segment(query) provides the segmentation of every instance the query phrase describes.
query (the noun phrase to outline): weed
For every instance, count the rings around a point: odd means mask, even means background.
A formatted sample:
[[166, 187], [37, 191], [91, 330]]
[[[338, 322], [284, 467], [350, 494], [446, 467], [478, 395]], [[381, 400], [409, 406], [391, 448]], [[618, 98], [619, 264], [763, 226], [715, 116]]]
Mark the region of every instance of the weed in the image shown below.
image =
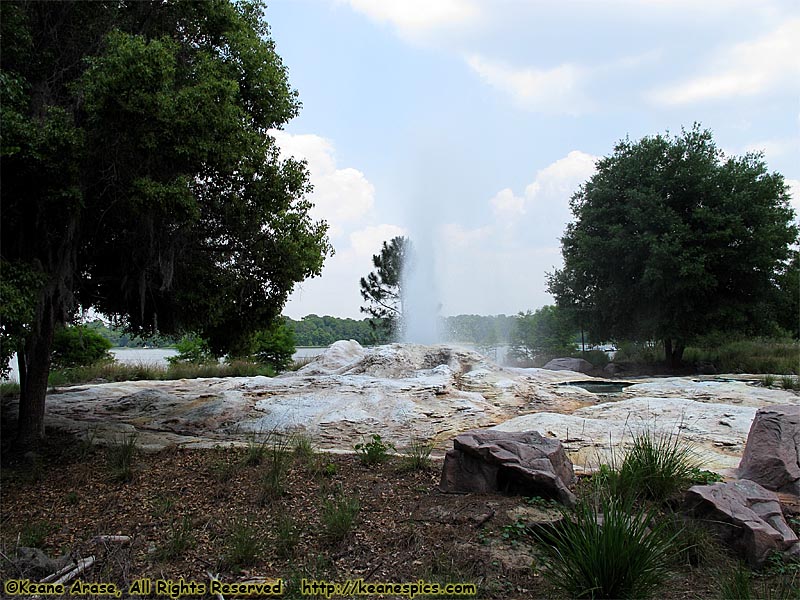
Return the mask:
[[325, 500], [322, 507], [321, 517], [325, 532], [325, 537], [331, 542], [338, 542], [345, 538], [351, 530], [360, 509], [360, 504], [357, 498], [345, 496], [341, 492], [337, 492], [334, 498]]
[[664, 522], [660, 523], [654, 510], [635, 509], [631, 501], [607, 495], [599, 495], [595, 502], [583, 501], [578, 504], [573, 515], [565, 513], [563, 522], [555, 528], [533, 532], [534, 537], [540, 542], [550, 564], [544, 575], [557, 587], [578, 598], [618, 598], [643, 597], [656, 588], [668, 573], [668, 561], [675, 549], [675, 536], [669, 533]]
[[76, 491], [70, 491], [65, 497], [65, 502], [70, 505], [77, 505], [79, 502], [79, 497]]
[[290, 440], [277, 434], [270, 435], [271, 440], [267, 454], [265, 469], [261, 477], [258, 500], [259, 504], [266, 504], [281, 497], [285, 493], [287, 476], [290, 462]]
[[775, 383], [776, 379], [774, 375], [770, 374], [764, 374], [761, 378], [761, 382], [762, 386], [767, 388], [772, 387]]
[[359, 443], [354, 446], [355, 451], [362, 463], [368, 465], [372, 465], [384, 462], [388, 459], [389, 451], [395, 450], [393, 444], [384, 441], [379, 434], [374, 434], [370, 437], [372, 441]]
[[153, 512], [156, 517], [162, 518], [171, 512], [174, 506], [174, 498], [164, 494], [159, 494], [154, 498], [153, 505]]
[[300, 433], [295, 433], [293, 437], [295, 456], [307, 460], [314, 456], [314, 450], [312, 440], [308, 434]]
[[793, 377], [789, 375], [783, 375], [781, 378], [781, 387], [786, 390], [796, 390], [800, 389], [800, 379]]
[[408, 448], [404, 456], [403, 463], [404, 470], [427, 470], [431, 468], [432, 462], [430, 456], [435, 446], [434, 442], [427, 440], [416, 438], [411, 440]]
[[193, 525], [188, 515], [184, 515], [180, 522], [172, 522], [170, 528], [170, 535], [166, 543], [157, 549], [154, 556], [158, 560], [169, 560], [179, 556], [194, 545], [194, 538], [192, 534]]
[[243, 520], [237, 520], [232, 526], [227, 539], [227, 552], [224, 558], [224, 562], [229, 568], [234, 569], [253, 565], [257, 560], [259, 555], [262, 551], [262, 541], [259, 535], [247, 521]]
[[24, 525], [19, 535], [19, 545], [23, 547], [40, 548], [44, 545], [44, 541], [49, 534], [54, 530], [54, 526], [50, 523], [46, 521], [35, 521]]
[[701, 469], [697, 467], [692, 467], [689, 471], [689, 483], [696, 485], [707, 485], [723, 481], [725, 477], [715, 472]]
[[727, 574], [720, 583], [720, 598], [723, 600], [748, 600], [753, 598], [751, 586], [751, 576], [750, 571], [740, 565], [737, 569]]
[[282, 558], [291, 558], [294, 554], [295, 548], [300, 538], [300, 529], [292, 518], [287, 515], [280, 515], [277, 519], [275, 525], [275, 550], [277, 555]]
[[522, 520], [518, 519], [515, 522], [502, 526], [500, 535], [502, 539], [515, 545], [517, 541], [523, 538], [528, 537], [530, 532], [526, 524]]
[[267, 450], [267, 445], [269, 437], [264, 435], [260, 432], [251, 432], [247, 438], [247, 450], [243, 461], [246, 466], [255, 466], [261, 464]]
[[130, 435], [125, 435], [121, 438], [117, 438], [108, 446], [107, 453], [110, 476], [113, 481], [122, 482], [129, 482], [133, 477], [132, 465], [136, 452], [136, 441], [137, 435], [134, 433]]

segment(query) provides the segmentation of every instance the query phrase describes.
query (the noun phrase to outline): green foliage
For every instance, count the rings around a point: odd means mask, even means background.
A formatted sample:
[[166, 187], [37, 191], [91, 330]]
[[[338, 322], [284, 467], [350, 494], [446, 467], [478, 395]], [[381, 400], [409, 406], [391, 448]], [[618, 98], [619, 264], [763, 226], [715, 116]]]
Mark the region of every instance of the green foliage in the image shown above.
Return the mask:
[[622, 497], [641, 498], [657, 501], [664, 501], [686, 487], [699, 472], [699, 463], [694, 451], [679, 435], [670, 433], [655, 433], [644, 431], [635, 435], [618, 471], [610, 479], [611, 489]]
[[282, 558], [291, 558], [300, 539], [301, 530], [293, 519], [289, 516], [285, 514], [280, 514], [276, 520], [274, 528], [275, 537], [274, 546], [277, 555]]
[[721, 600], [749, 600], [754, 597], [751, 586], [751, 572], [741, 565], [726, 575], [722, 580], [720, 586], [720, 596]]
[[154, 557], [158, 560], [169, 560], [181, 556], [194, 545], [193, 526], [192, 522], [188, 515], [184, 515], [180, 521], [173, 520], [170, 525], [170, 531], [169, 536], [165, 543], [157, 548]]
[[[310, 219], [309, 176], [303, 162], [282, 159], [271, 132], [298, 114], [300, 103], [271, 40], [260, 1], [195, 3], [138, 3], [30, 2], [4, 4], [0, 35], [3, 40], [1, 78], [3, 213], [0, 252], [6, 266], [26, 272], [0, 291], [13, 310], [2, 314], [1, 333], [25, 338], [32, 387], [23, 386], [19, 424], [24, 441], [40, 439], [50, 337], [54, 326], [71, 319], [78, 305], [106, 315], [133, 335], [192, 330], [205, 339], [214, 355], [222, 355], [274, 320], [296, 283], [321, 272], [323, 261], [331, 252], [326, 224]], [[25, 279], [35, 264], [39, 286]], [[35, 314], [12, 307], [33, 306]]]
[[294, 330], [281, 318], [272, 323], [269, 328], [258, 331], [252, 337], [249, 354], [259, 363], [271, 365], [276, 371], [286, 370], [291, 363], [295, 348]]
[[186, 334], [177, 342], [176, 347], [178, 354], [174, 356], [167, 357], [167, 361], [172, 365], [183, 363], [188, 363], [198, 365], [213, 363], [217, 363], [218, 361], [211, 351], [208, 342], [199, 336], [194, 334]]
[[261, 475], [258, 499], [259, 504], [267, 504], [283, 496], [286, 490], [287, 475], [291, 460], [291, 440], [273, 431], [268, 437], [268, 449], [263, 471]]
[[435, 446], [435, 442], [418, 438], [413, 438], [403, 456], [403, 467], [408, 470], [427, 470], [431, 468], [432, 464], [430, 456]]
[[689, 482], [693, 485], [707, 485], [719, 482], [724, 481], [724, 477], [716, 472], [701, 469], [698, 467], [693, 467], [689, 469]]
[[284, 317], [287, 326], [293, 330], [296, 346], [325, 347], [339, 340], [354, 340], [365, 346], [385, 343], [390, 340], [387, 334], [388, 328], [382, 324], [368, 319], [357, 320], [349, 318], [345, 319], [326, 315], [321, 317], [315, 314], [310, 314], [297, 321]]
[[233, 569], [241, 568], [251, 566], [257, 562], [259, 556], [263, 550], [263, 542], [261, 537], [248, 521], [241, 519], [234, 522], [227, 536], [227, 550], [223, 559], [226, 566]]
[[30, 333], [30, 325], [34, 319], [37, 299], [40, 289], [44, 282], [44, 275], [31, 266], [21, 262], [10, 262], [0, 257], [0, 378], [8, 378], [10, 371], [9, 361], [13, 355], [24, 341], [25, 336]]
[[321, 516], [325, 536], [328, 541], [333, 543], [341, 541], [349, 534], [355, 523], [356, 518], [360, 509], [360, 503], [357, 498], [344, 495], [341, 491], [337, 491], [333, 499], [327, 499], [323, 501]]
[[378, 464], [384, 462], [388, 459], [390, 451], [394, 451], [394, 445], [388, 442], [384, 442], [382, 438], [378, 433], [371, 436], [371, 441], [358, 443], [354, 447], [356, 453], [363, 464], [370, 465]]
[[135, 433], [130, 435], [124, 435], [111, 441], [107, 449], [107, 457], [110, 476], [113, 481], [122, 482], [129, 482], [133, 477], [132, 465], [136, 454], [137, 449], [136, 442], [137, 436]]
[[23, 547], [42, 548], [48, 535], [55, 530], [54, 525], [46, 521], [34, 521], [23, 525], [19, 535], [19, 545]]
[[295, 455], [303, 459], [308, 460], [314, 456], [314, 450], [312, 438], [307, 434], [299, 433], [295, 433], [292, 437], [293, 446]]
[[512, 341], [511, 354], [518, 358], [532, 360], [535, 365], [541, 366], [551, 359], [558, 356], [567, 356], [574, 353], [574, 332], [575, 328], [564, 311], [556, 306], [545, 306], [533, 312], [529, 311], [519, 314], [516, 319], [516, 327], [512, 332]]
[[565, 513], [563, 522], [553, 528], [538, 530], [533, 535], [542, 545], [543, 551], [548, 560], [548, 566], [544, 573], [551, 583], [574, 598], [639, 598], [648, 596], [667, 577], [669, 560], [676, 547], [674, 535], [670, 535], [666, 524], [653, 509], [638, 509], [629, 501], [603, 495], [592, 501], [581, 501], [572, 514]]
[[410, 239], [399, 236], [383, 243], [380, 254], [374, 255], [372, 259], [375, 269], [365, 278], [360, 278], [360, 292], [363, 299], [367, 304], [361, 307], [361, 312], [369, 314], [375, 327], [389, 328], [388, 335], [395, 335], [401, 330], [403, 313], [402, 298], [402, 273], [405, 262], [410, 259], [412, 249]]
[[52, 365], [57, 368], [66, 368], [88, 366], [101, 361], [110, 361], [114, 359], [108, 352], [112, 345], [107, 339], [90, 329], [83, 326], [68, 326], [57, 328], [54, 334], [52, 354]]
[[772, 333], [776, 328], [781, 294], [775, 282], [775, 274], [783, 271], [790, 258], [790, 246], [798, 239], [787, 185], [780, 173], [769, 173], [761, 155], [753, 154], [728, 158], [715, 146], [710, 132], [697, 126], [676, 136], [658, 135], [634, 142], [624, 139], [615, 146], [613, 154], [598, 161], [596, 174], [577, 191], [570, 202], [576, 222], [568, 225], [562, 240], [563, 268], [550, 275], [548, 287], [560, 306], [567, 308], [586, 324], [592, 339], [663, 340], [666, 357], [674, 367], [681, 361], [685, 344], [723, 324], [727, 332]]

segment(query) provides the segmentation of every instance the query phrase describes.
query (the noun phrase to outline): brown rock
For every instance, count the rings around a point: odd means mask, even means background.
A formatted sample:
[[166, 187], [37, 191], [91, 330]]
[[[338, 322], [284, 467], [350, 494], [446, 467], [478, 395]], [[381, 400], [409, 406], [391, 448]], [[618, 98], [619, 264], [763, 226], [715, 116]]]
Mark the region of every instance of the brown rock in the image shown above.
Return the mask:
[[761, 567], [771, 552], [778, 551], [800, 556], [800, 543], [796, 535], [789, 527], [784, 519], [777, 494], [748, 479], [693, 487], [688, 490], [683, 509], [691, 517], [701, 520], [754, 567]]
[[779, 405], [758, 410], [752, 423], [748, 436], [745, 449], [739, 467], [739, 477], [756, 482], [769, 490], [800, 495], [800, 405]]
[[440, 487], [444, 492], [466, 492], [485, 493], [498, 492], [525, 495], [537, 495], [557, 500], [567, 505], [574, 505], [575, 497], [567, 487], [574, 479], [572, 464], [558, 440], [543, 438], [538, 432], [505, 432], [494, 430], [477, 430], [458, 435], [454, 441], [454, 449], [447, 452], [443, 469]]

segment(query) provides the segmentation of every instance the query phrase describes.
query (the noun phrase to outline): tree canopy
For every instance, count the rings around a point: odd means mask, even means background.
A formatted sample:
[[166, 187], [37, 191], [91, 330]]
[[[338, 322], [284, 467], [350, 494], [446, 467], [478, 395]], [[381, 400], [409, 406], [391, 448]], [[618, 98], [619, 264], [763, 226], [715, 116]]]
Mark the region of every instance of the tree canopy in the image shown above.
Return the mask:
[[393, 333], [397, 333], [401, 329], [403, 310], [402, 279], [403, 264], [408, 258], [412, 250], [410, 241], [407, 237], [397, 236], [387, 242], [383, 242], [380, 253], [373, 256], [372, 260], [375, 268], [367, 277], [360, 279], [360, 294], [367, 304], [361, 307], [362, 312], [370, 315], [375, 326], [388, 326]]
[[616, 145], [613, 154], [598, 161], [596, 174], [572, 197], [571, 206], [575, 221], [568, 225], [562, 240], [563, 267], [549, 276], [549, 289], [560, 305], [573, 311], [588, 329], [593, 339], [663, 340], [667, 357], [675, 366], [680, 361], [685, 344], [700, 335], [715, 331], [762, 333], [774, 327], [778, 311], [779, 282], [788, 265], [791, 245], [798, 239], [786, 183], [780, 174], [769, 172], [760, 153], [728, 158], [714, 144], [711, 133], [696, 125], [677, 136], [658, 135], [633, 142], [625, 138]]
[[2, 303], [14, 301], [0, 312], [3, 355], [16, 348], [21, 360], [20, 440], [36, 439], [43, 435], [44, 396], [54, 327], [70, 319], [76, 306], [93, 307], [136, 333], [194, 331], [206, 338], [215, 352], [223, 352], [276, 319], [296, 282], [320, 273], [324, 257], [330, 253], [326, 224], [309, 219], [308, 176], [303, 163], [281, 159], [270, 132], [296, 115], [300, 106], [263, 19], [263, 6], [256, 1], [167, 2], [108, 3], [11, 1], [2, 3], [0, 68], [2, 121]]

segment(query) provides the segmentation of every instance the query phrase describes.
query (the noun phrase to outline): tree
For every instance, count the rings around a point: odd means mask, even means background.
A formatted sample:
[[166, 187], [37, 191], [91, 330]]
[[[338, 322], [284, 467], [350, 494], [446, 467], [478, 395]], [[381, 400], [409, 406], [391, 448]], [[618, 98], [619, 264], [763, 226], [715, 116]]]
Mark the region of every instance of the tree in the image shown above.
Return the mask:
[[401, 328], [403, 309], [402, 282], [402, 273], [404, 262], [409, 256], [411, 251], [411, 244], [409, 238], [398, 236], [387, 242], [383, 242], [380, 254], [373, 255], [373, 264], [375, 268], [367, 277], [360, 280], [360, 292], [367, 305], [360, 308], [361, 312], [368, 314], [372, 317], [373, 326], [377, 328], [386, 327], [396, 334]]
[[572, 197], [571, 206], [576, 221], [568, 225], [562, 240], [564, 267], [549, 276], [549, 289], [559, 304], [582, 315], [593, 339], [662, 340], [667, 358], [673, 367], [680, 363], [685, 344], [700, 335], [717, 330], [753, 333], [768, 331], [774, 324], [778, 291], [776, 276], [785, 269], [791, 244], [798, 238], [786, 184], [779, 173], [769, 173], [760, 153], [726, 158], [713, 142], [711, 133], [696, 126], [678, 136], [658, 135], [635, 142], [625, 139], [617, 144], [612, 155], [598, 161], [596, 174]]
[[530, 359], [542, 364], [552, 358], [562, 355], [568, 355], [574, 353], [574, 346], [575, 328], [565, 312], [557, 306], [546, 305], [534, 312], [528, 311], [518, 314], [516, 318], [516, 326], [512, 332], [511, 340], [512, 344], [511, 353], [518, 357]]
[[295, 283], [318, 273], [330, 248], [324, 223], [311, 221], [306, 195], [310, 188], [304, 164], [291, 160], [281, 161], [271, 131], [295, 116], [300, 106], [262, 18], [263, 7], [256, 1], [180, 1], [111, 3], [10, 1], [1, 5], [0, 106], [2, 121], [2, 240], [3, 298], [34, 298], [32, 316], [21, 310], [2, 311], [3, 354], [14, 343], [20, 358], [21, 386], [18, 439], [24, 445], [42, 438], [44, 405], [54, 328], [72, 317], [77, 306], [95, 308], [135, 333], [195, 331], [219, 354], [277, 318]]

